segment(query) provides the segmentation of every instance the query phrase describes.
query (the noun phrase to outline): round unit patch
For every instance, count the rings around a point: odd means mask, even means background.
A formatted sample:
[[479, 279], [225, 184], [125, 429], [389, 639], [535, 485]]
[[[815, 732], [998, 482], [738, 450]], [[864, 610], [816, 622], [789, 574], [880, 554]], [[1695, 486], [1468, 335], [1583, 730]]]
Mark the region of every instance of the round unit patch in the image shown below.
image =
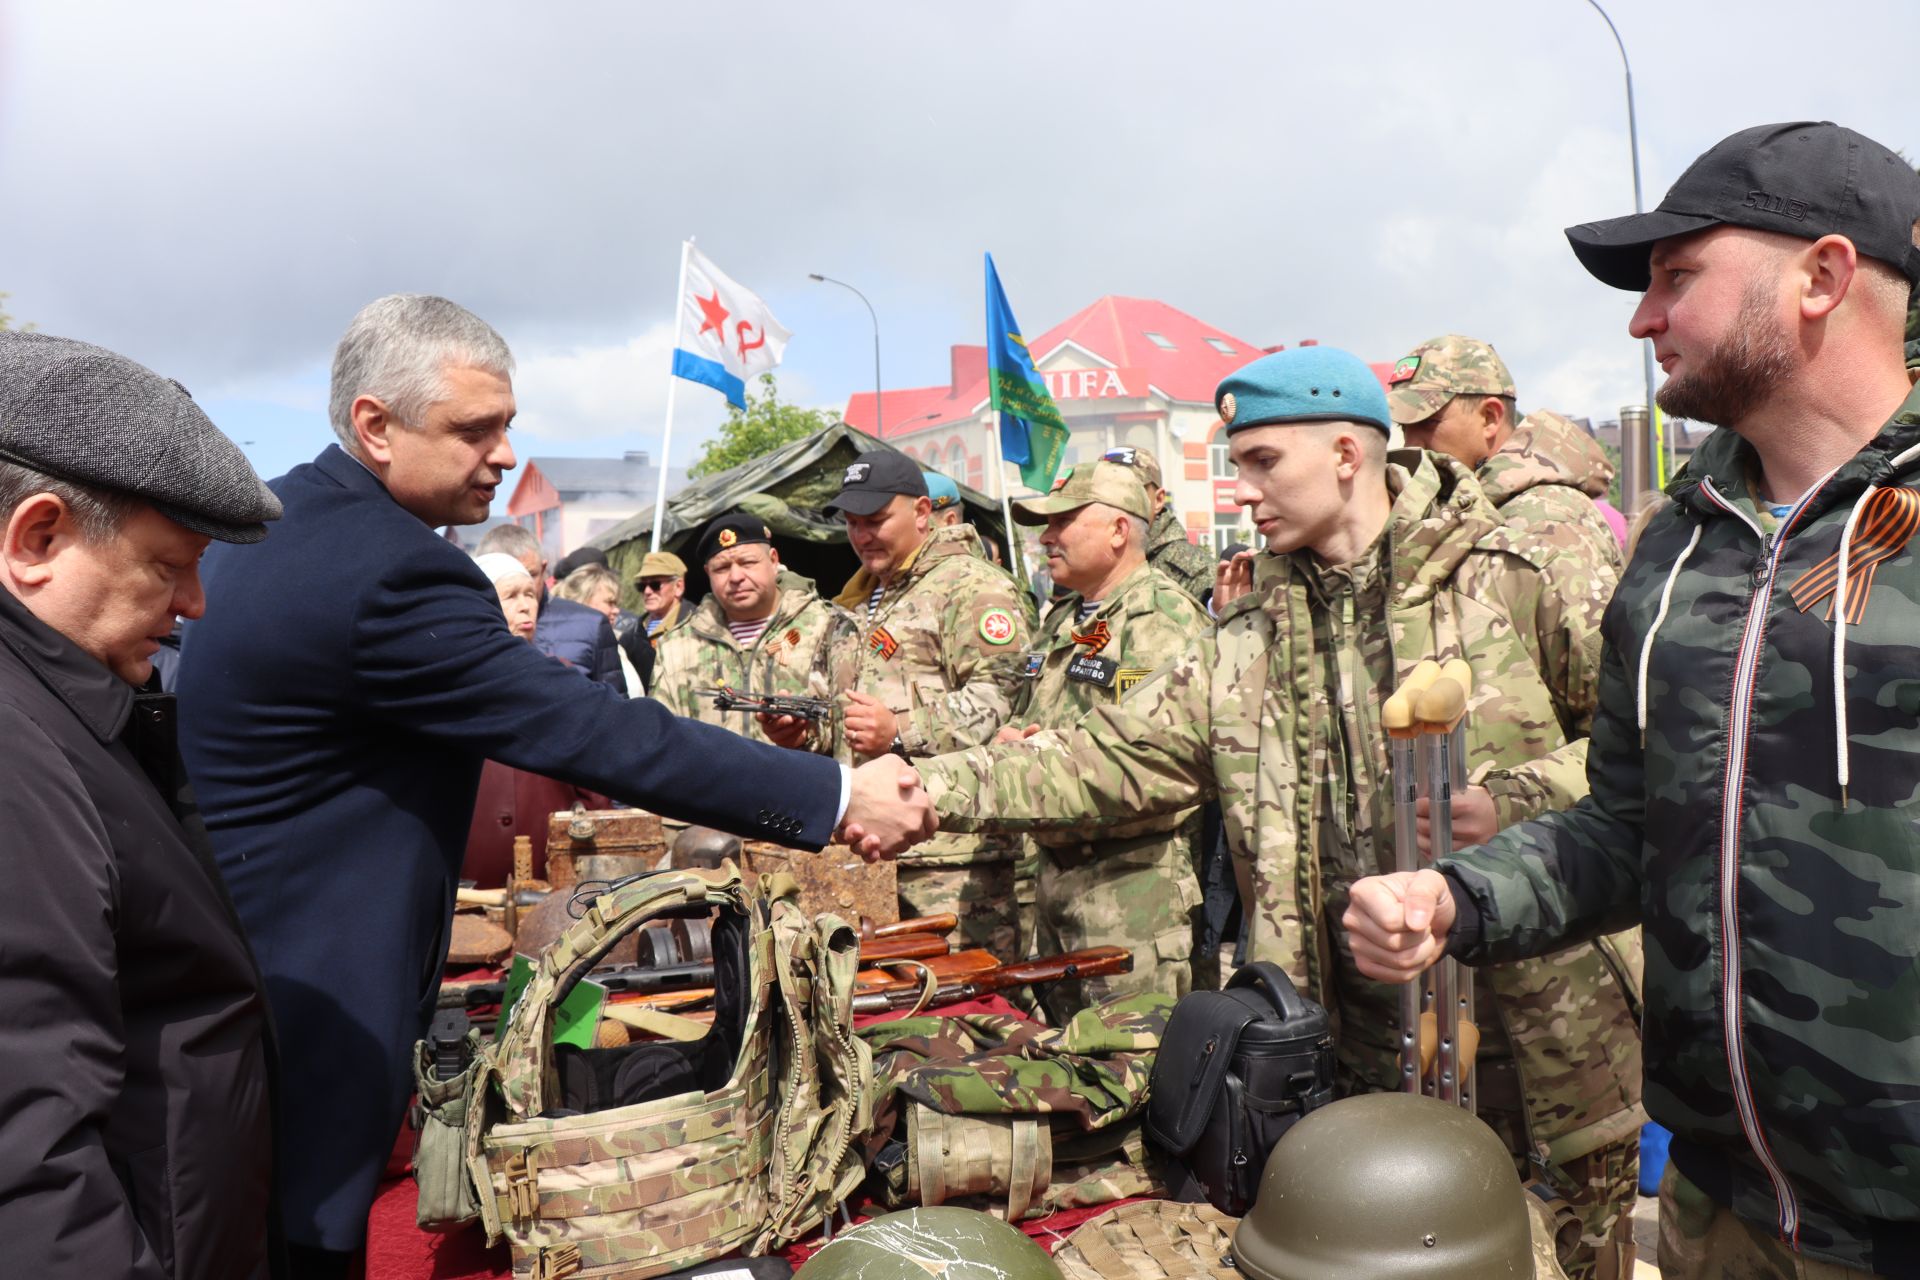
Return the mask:
[[739, 534], [733, 529], [725, 528], [718, 533], [717, 540], [720, 547], [729, 548], [737, 543]]
[[1014, 620], [1006, 610], [999, 608], [991, 608], [983, 614], [979, 622], [979, 633], [989, 644], [1004, 645], [1012, 641], [1016, 633], [1016, 625]]

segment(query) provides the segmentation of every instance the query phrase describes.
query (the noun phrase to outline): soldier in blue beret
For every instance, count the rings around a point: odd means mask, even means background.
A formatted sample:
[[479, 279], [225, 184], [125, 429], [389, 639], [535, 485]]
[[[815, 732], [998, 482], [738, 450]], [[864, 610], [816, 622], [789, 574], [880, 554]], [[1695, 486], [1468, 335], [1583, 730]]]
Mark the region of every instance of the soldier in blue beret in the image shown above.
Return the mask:
[[[1380, 718], [1384, 701], [1422, 659], [1465, 658], [1477, 679], [1465, 737], [1473, 785], [1452, 814], [1462, 844], [1585, 794], [1585, 741], [1597, 676], [1590, 654], [1566, 651], [1569, 634], [1592, 634], [1601, 598], [1550, 596], [1542, 566], [1512, 552], [1498, 515], [1467, 468], [1444, 454], [1389, 450], [1389, 408], [1380, 380], [1366, 363], [1339, 349], [1312, 347], [1265, 355], [1222, 381], [1215, 400], [1237, 476], [1235, 495], [1264, 540], [1235, 599], [1213, 602], [1219, 625], [1121, 700], [1068, 728], [923, 762], [919, 770], [945, 830], [1111, 831], [1219, 798], [1247, 922], [1246, 958], [1279, 963], [1302, 991], [1335, 1012], [1340, 1087], [1347, 1093], [1398, 1089], [1399, 991], [1358, 971], [1338, 925], [1353, 881], [1394, 864], [1391, 762]], [[1616, 939], [1599, 939], [1546, 959], [1482, 968], [1477, 977], [1481, 1046], [1478, 1106], [1530, 1178], [1544, 1173], [1582, 1218], [1582, 1247], [1569, 1273], [1588, 1279], [1630, 1274], [1640, 1042], [1627, 975], [1637, 970]]]

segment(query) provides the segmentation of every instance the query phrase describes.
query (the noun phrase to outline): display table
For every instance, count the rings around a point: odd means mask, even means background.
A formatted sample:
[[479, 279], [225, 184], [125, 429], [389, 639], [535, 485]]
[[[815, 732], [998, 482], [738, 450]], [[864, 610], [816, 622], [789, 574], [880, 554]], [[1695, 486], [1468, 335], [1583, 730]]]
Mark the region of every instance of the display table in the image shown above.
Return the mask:
[[[504, 1242], [490, 1249], [485, 1246], [483, 1230], [476, 1224], [446, 1235], [424, 1231], [415, 1225], [416, 1185], [409, 1174], [384, 1181], [369, 1214], [365, 1280], [503, 1280], [511, 1275], [510, 1253]], [[1017, 1224], [1051, 1253], [1073, 1228], [1112, 1205], [1078, 1208]], [[1017, 1009], [995, 996], [939, 1009], [941, 1016], [980, 1013], [1017, 1014]], [[788, 1248], [783, 1255], [796, 1266], [825, 1242], [817, 1235]], [[902, 1016], [891, 1014], [856, 1020], [861, 1025]], [[402, 1139], [411, 1142], [409, 1132]]]

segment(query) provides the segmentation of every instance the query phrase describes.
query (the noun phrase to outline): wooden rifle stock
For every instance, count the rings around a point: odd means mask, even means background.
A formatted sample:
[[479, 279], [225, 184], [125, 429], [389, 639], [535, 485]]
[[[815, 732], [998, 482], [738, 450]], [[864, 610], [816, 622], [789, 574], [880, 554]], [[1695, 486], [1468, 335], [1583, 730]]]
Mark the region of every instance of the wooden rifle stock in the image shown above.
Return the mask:
[[863, 944], [869, 940], [894, 938], [910, 935], [928, 934], [942, 936], [950, 935], [958, 926], [958, 916], [952, 913], [943, 913], [882, 924], [876, 924], [863, 918], [861, 924], [861, 936]]

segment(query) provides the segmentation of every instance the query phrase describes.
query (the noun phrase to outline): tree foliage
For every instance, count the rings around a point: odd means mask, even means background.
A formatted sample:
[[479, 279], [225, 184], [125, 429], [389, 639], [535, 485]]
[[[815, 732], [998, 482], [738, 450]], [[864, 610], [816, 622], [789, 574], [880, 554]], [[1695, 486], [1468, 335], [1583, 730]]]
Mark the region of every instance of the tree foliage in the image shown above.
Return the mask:
[[22, 331], [34, 331], [38, 326], [32, 322], [20, 323], [5, 309], [5, 302], [11, 295], [4, 291], [0, 291], [0, 331], [15, 329]]
[[701, 454], [689, 470], [690, 477], [696, 479], [720, 472], [762, 456], [787, 443], [812, 435], [833, 424], [833, 417], [822, 410], [808, 409], [779, 402], [775, 376], [770, 372], [760, 376], [758, 394], [749, 389], [745, 411], [731, 407], [716, 439], [707, 442]]

